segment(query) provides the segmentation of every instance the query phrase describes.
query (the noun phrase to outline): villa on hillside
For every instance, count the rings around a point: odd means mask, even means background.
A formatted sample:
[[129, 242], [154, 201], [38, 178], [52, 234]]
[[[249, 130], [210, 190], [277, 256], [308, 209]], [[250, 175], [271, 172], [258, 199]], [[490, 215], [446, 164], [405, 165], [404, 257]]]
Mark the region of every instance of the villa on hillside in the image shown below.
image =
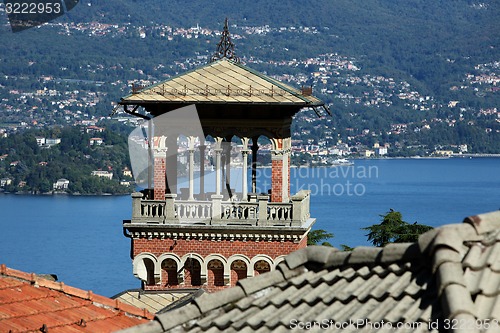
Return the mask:
[[91, 172], [91, 175], [94, 176], [106, 178], [111, 180], [113, 177], [113, 173], [108, 171], [98, 170], [96, 170]]
[[36, 137], [36, 141], [38, 146], [44, 148], [49, 148], [53, 146], [61, 143], [61, 139], [59, 138], [50, 138], [40, 137]]
[[62, 178], [60, 179], [59, 179], [54, 183], [53, 184], [53, 190], [58, 191], [64, 191], [68, 189], [70, 182], [69, 180]]
[[1, 179], [0, 180], [0, 187], [3, 187], [11, 185], [13, 180], [10, 178], [3, 178]]

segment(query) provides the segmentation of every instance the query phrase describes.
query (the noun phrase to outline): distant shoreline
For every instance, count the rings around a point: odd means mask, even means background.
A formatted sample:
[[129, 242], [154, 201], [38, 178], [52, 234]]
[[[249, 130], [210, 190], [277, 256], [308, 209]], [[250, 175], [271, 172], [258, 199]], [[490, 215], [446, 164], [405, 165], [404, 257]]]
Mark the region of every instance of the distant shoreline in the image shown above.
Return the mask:
[[44, 193], [40, 193], [18, 192], [8, 192], [0, 190], [0, 195], [10, 195], [31, 196], [64, 196], [81, 197], [100, 196], [98, 197], [105, 196], [127, 196], [131, 194], [133, 192], [127, 193], [119, 193], [113, 194], [115, 193], [89, 194], [71, 193], [63, 192], [52, 193], [50, 192]]
[[[500, 158], [500, 154], [458, 154], [450, 156], [421, 156], [399, 157], [353, 157], [348, 159], [353, 162], [357, 160], [367, 161], [372, 160], [438, 160], [461, 159], [469, 159]], [[86, 194], [76, 193], [60, 192], [54, 191], [45, 193], [15, 192], [7, 192], [0, 188], [0, 195], [12, 195], [35, 196], [70, 196], [74, 197], [95, 196], [128, 196], [133, 192], [127, 193], [94, 193]], [[296, 165], [291, 165], [291, 168], [330, 168], [348, 166], [346, 167], [355, 166], [355, 162], [349, 165], [329, 164]], [[271, 166], [261, 166], [258, 168], [271, 168]]]
[[[407, 157], [401, 156], [395, 156], [387, 157], [389, 156], [377, 157], [343, 157], [352, 162], [360, 160], [364, 161], [375, 160], [440, 160], [457, 159], [461, 159], [496, 158], [500, 158], [500, 154], [458, 154], [450, 156], [411, 156]], [[348, 166], [352, 166], [353, 164], [348, 165], [336, 164], [322, 164], [318, 162], [310, 165], [305, 164], [301, 165], [292, 165], [291, 168], [308, 167], [316, 168], [319, 167], [331, 167]], [[266, 168], [271, 166], [265, 166]]]
[[416, 160], [423, 159], [439, 159], [439, 160], [443, 159], [466, 158], [464, 159], [471, 158], [500, 158], [500, 154], [456, 154], [451, 156], [413, 156], [405, 157], [401, 156], [389, 157], [360, 157], [350, 158], [353, 160], [370, 160], [399, 159], [412, 159]]

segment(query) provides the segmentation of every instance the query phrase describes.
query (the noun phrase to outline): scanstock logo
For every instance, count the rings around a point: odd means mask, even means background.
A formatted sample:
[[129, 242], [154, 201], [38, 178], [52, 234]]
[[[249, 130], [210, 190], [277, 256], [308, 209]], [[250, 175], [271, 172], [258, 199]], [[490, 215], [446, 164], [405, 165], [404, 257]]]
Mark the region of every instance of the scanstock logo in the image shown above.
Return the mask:
[[[195, 202], [199, 197], [203, 200], [220, 199], [224, 198], [232, 202], [238, 199], [234, 190], [241, 181], [241, 165], [232, 165], [231, 160], [242, 161], [242, 153], [237, 148], [237, 143], [216, 138], [206, 137], [195, 105], [191, 105], [170, 111], [146, 121], [131, 132], [128, 138], [129, 153], [134, 179], [137, 186], [146, 189], [160, 188], [163, 196], [163, 188], [168, 188], [174, 194], [178, 195], [177, 200], [187, 200], [185, 209], [194, 209]], [[198, 217], [210, 219], [221, 214], [213, 210], [209, 210]], [[228, 180], [231, 173], [232, 181]], [[155, 182], [162, 181], [161, 185]], [[157, 164], [163, 164], [163, 168]]]
[[4, 9], [8, 17], [11, 28], [14, 33], [38, 26], [53, 20], [65, 14], [72, 9], [78, 4], [79, 0], [4, 0]]

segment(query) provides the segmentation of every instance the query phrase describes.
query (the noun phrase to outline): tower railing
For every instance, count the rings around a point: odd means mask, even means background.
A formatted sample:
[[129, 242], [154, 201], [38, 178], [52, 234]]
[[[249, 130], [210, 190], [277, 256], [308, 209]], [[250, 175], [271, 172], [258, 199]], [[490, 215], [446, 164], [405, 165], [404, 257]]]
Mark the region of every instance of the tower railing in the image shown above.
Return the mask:
[[137, 192], [132, 194], [133, 206], [131, 223], [136, 224], [188, 224], [213, 225], [282, 226], [301, 226], [310, 216], [310, 190], [302, 190], [292, 196], [290, 202], [269, 202], [269, 195], [254, 196], [252, 201], [223, 201], [221, 196], [212, 195], [212, 200], [207, 201], [185, 200], [176, 200], [176, 194], [165, 194], [165, 200], [149, 200], [144, 198], [142, 193]]

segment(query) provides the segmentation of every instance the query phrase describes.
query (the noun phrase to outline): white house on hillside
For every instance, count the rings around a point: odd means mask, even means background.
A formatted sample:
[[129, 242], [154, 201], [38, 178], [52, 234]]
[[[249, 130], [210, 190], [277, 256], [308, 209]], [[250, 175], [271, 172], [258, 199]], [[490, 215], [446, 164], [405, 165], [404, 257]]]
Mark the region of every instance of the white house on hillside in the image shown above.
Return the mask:
[[67, 190], [69, 186], [70, 181], [66, 179], [62, 178], [60, 179], [59, 179], [54, 183], [53, 184], [53, 190]]
[[111, 180], [113, 177], [113, 173], [111, 172], [98, 170], [96, 171], [92, 171], [91, 175], [94, 176], [102, 177], [107, 178]]

